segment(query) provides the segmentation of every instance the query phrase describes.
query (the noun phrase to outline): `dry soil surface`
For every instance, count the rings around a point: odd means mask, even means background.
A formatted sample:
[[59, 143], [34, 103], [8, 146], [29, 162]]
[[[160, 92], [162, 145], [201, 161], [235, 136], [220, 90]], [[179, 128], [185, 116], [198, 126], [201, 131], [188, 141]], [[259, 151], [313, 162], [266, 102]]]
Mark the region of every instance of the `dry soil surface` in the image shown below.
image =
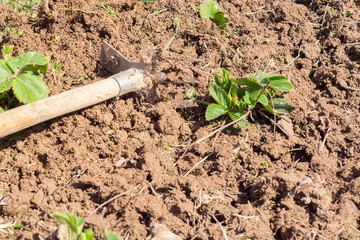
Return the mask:
[[[151, 76], [154, 84], [147, 89], [48, 121], [0, 140], [0, 220], [2, 224], [15, 221], [28, 229], [15, 229], [10, 236], [7, 228], [0, 237], [16, 239], [56, 239], [59, 225], [53, 217], [54, 211], [66, 211], [85, 218], [85, 226], [94, 230], [96, 239], [101, 239], [101, 229], [105, 228], [120, 235], [124, 239], [144, 239], [150, 235], [150, 224], [162, 223], [183, 239], [360, 239], [360, 22], [360, 1], [300, 0], [289, 1], [243, 0], [221, 1], [218, 6], [227, 17], [226, 31], [220, 31], [212, 21], [200, 18], [199, 9], [201, 1], [159, 0], [152, 2], [141, 1], [49, 0], [49, 12], [40, 7], [33, 9], [39, 15], [34, 18], [16, 12], [5, 5], [0, 5], [0, 46], [14, 44], [14, 55], [35, 51], [47, 55], [51, 63], [44, 79], [52, 95], [105, 78], [110, 75], [102, 66], [100, 60], [100, 46], [104, 39], [130, 59], [137, 61], [152, 47], [161, 52], [170, 39], [175, 36], [164, 55], [153, 61], [156, 71]], [[233, 77], [245, 77], [260, 71], [286, 76], [293, 82], [295, 88], [284, 96], [295, 107], [289, 116], [294, 135], [288, 137], [267, 118], [254, 111], [248, 128], [231, 127], [197, 145], [193, 142], [210, 133], [228, 118], [207, 122], [204, 117], [206, 105], [188, 106], [182, 102], [191, 86], [196, 88], [196, 99], [212, 102], [209, 92], [212, 76], [218, 73], [218, 67], [225, 67]], [[177, 33], [172, 21], [177, 17], [181, 20]], [[21, 35], [6, 31], [5, 27], [22, 31]], [[110, 5], [115, 15], [100, 9]], [[199, 161], [203, 162], [187, 174]]]

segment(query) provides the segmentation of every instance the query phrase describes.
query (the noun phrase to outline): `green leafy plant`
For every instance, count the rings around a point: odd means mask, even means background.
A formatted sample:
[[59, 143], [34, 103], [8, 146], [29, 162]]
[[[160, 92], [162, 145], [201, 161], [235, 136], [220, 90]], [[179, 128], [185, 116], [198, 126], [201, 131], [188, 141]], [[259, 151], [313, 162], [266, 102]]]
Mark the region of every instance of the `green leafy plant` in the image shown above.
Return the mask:
[[30, 15], [33, 11], [35, 9], [40, 5], [42, 1], [40, 0], [15, 0], [17, 1], [11, 0], [0, 0], [0, 4], [3, 4], [7, 5], [12, 8], [17, 12], [23, 14], [28, 14]]
[[200, 5], [200, 16], [203, 18], [207, 19], [211, 19], [220, 29], [224, 30], [226, 25], [227, 21], [224, 15], [220, 10], [216, 8], [216, 5], [217, 3], [211, 0], [207, 0], [207, 2]]
[[[84, 221], [82, 217], [77, 217], [69, 213], [65, 212], [54, 212], [53, 215], [58, 222], [67, 226], [67, 229], [69, 240], [74, 240], [78, 239], [78, 238], [82, 232], [84, 224]], [[85, 236], [83, 237], [90, 235], [83, 232]], [[81, 238], [84, 239], [89, 239], [87, 238]], [[87, 229], [87, 233], [89, 233], [88, 231]]]
[[[85, 240], [93, 240], [94, 238], [94, 234], [92, 230], [93, 229], [85, 229], [83, 230], [84, 225], [84, 221], [82, 217], [78, 217], [73, 215], [73, 214], [65, 212], [54, 212], [53, 215], [58, 222], [63, 225], [66, 225], [67, 227], [68, 236], [69, 240], [78, 240], [76, 239]], [[120, 240], [120, 238], [117, 234], [110, 232], [105, 229], [104, 230], [103, 232], [104, 236], [104, 240]]]
[[[277, 76], [270, 74], [258, 72], [257, 76], [250, 74], [250, 78], [240, 78], [236, 79], [230, 78], [230, 73], [223, 68], [220, 69], [221, 77], [214, 76], [212, 81], [213, 83], [209, 90], [211, 95], [216, 102], [216, 104], [210, 104], [207, 108], [205, 116], [207, 120], [212, 120], [217, 118], [222, 115], [226, 114], [233, 120], [238, 119], [245, 115], [245, 112], [255, 108], [258, 103], [269, 112], [275, 114], [285, 114], [290, 112], [292, 108], [291, 104], [283, 99], [277, 97], [280, 93], [289, 91], [293, 88], [291, 82], [285, 77], [281, 76]], [[238, 125], [242, 127], [247, 127], [247, 119], [245, 118], [237, 122]]]
[[5, 25], [0, 27], [0, 36], [4, 34], [4, 32], [7, 32], [11, 34], [19, 35], [19, 36], [23, 34], [23, 31], [19, 30], [18, 30], [15, 28], [11, 28], [7, 26], [6, 27], [6, 23]]
[[120, 240], [120, 238], [117, 234], [110, 232], [105, 229], [104, 230], [103, 232], [104, 236], [104, 240]]
[[44, 98], [48, 96], [48, 91], [46, 83], [41, 78], [41, 74], [44, 74], [47, 70], [48, 62], [48, 58], [41, 54], [36, 52], [28, 52], [20, 56], [15, 57], [11, 57], [13, 46], [5, 47], [2, 48], [3, 60], [0, 60], [0, 94], [11, 90], [18, 100], [23, 103], [30, 103]]
[[115, 12], [114, 11], [111, 6], [105, 5], [100, 5], [102, 6], [98, 7], [98, 10], [103, 11], [109, 12], [107, 13], [111, 16], [116, 16]]

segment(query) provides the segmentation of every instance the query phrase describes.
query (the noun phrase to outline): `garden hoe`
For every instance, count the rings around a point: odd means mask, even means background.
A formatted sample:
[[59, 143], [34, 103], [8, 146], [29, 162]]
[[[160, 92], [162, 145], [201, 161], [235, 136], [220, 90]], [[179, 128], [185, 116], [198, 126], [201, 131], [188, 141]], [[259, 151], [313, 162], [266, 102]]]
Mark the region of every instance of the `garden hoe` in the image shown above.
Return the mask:
[[144, 64], [133, 62], [127, 59], [107, 43], [103, 42], [100, 56], [103, 66], [113, 75], [106, 79], [73, 89], [41, 100], [6, 111], [0, 114], [0, 138], [4, 137], [42, 122], [91, 106], [115, 97], [120, 96], [126, 93], [138, 90], [146, 86], [144, 75]]

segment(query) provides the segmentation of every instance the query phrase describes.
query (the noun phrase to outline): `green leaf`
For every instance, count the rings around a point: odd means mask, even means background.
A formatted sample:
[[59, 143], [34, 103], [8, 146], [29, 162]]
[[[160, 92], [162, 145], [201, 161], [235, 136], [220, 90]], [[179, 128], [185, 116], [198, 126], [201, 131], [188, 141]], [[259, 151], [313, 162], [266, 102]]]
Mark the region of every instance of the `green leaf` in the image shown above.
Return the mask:
[[218, 86], [221, 87], [222, 85], [222, 83], [217, 75], [214, 75], [213, 78], [212, 82]]
[[186, 95], [188, 99], [192, 99], [194, 96], [196, 89], [193, 87], [192, 87], [187, 91]]
[[212, 20], [213, 20], [213, 21], [218, 27], [219, 28], [223, 30], [224, 30], [226, 25], [227, 21], [223, 14], [224, 13], [218, 12], [216, 13], [215, 13]]
[[67, 227], [68, 234], [69, 238], [69, 240], [77, 240], [78, 237], [82, 231], [84, 223], [84, 221], [82, 217], [77, 217], [69, 213], [63, 212], [54, 212], [53, 214], [56, 220], [61, 224], [65, 224]]
[[[244, 112], [238, 109], [232, 109], [228, 111], [228, 114], [232, 120], [234, 120], [238, 119], [244, 115]], [[245, 118], [241, 120], [236, 123], [241, 127], [242, 127], [246, 128], [247, 126], [247, 119]]]
[[94, 236], [94, 234], [92, 230], [93, 229], [84, 229], [84, 232], [81, 232], [80, 235], [80, 240], [93, 240]]
[[3, 108], [1, 106], [0, 109], [0, 113], [4, 112]]
[[273, 76], [274, 76], [274, 75], [266, 73], [260, 72], [259, 73], [258, 71], [257, 76], [256, 76], [252, 74], [250, 74], [250, 77], [255, 80], [260, 84], [262, 85], [266, 85], [267, 83], [267, 79]]
[[219, 68], [220, 73], [223, 80], [220, 87], [225, 90], [226, 93], [228, 93], [231, 85], [230, 76], [229, 72], [223, 68]]
[[269, 112], [275, 114], [275, 110], [269, 105], [263, 105], [264, 108]]
[[269, 86], [270, 88], [284, 92], [288, 92], [292, 89], [293, 85], [291, 83], [288, 79], [288, 78], [282, 76], [278, 76], [266, 73], [258, 72], [258, 76], [257, 77], [251, 74], [249, 75], [255, 80], [262, 85], [266, 85], [270, 80]]
[[48, 95], [48, 90], [45, 82], [42, 81], [40, 76], [39, 74], [35, 74], [32, 72], [26, 72], [17, 76], [13, 85], [13, 90], [15, 95], [18, 99], [20, 101], [24, 103], [30, 103], [47, 97]]
[[252, 86], [256, 85], [260, 86], [260, 85], [255, 79], [249, 78], [240, 78], [238, 79], [230, 79], [232, 82], [236, 84], [241, 86], [243, 85], [248, 86]]
[[0, 102], [4, 102], [8, 100], [10, 98], [9, 94], [5, 92], [5, 93], [0, 94]]
[[226, 113], [227, 111], [227, 109], [222, 106], [218, 104], [210, 104], [207, 108], [205, 115], [206, 120], [210, 121], [211, 120], [215, 119], [220, 116]]
[[246, 90], [242, 88], [238, 88], [237, 86], [233, 85], [231, 87], [230, 93], [232, 97], [237, 97], [237, 99], [242, 99], [245, 94], [245, 92]]
[[14, 45], [6, 46], [4, 45], [2, 49], [2, 53], [4, 60], [7, 60], [9, 56], [12, 52]]
[[285, 100], [281, 98], [274, 98], [272, 99], [271, 99], [269, 104], [275, 111], [275, 113], [280, 114], [288, 114], [293, 109], [291, 104]]
[[223, 106], [224, 108], [229, 109], [230, 107], [230, 99], [226, 92], [222, 89], [216, 85], [212, 85], [214, 86], [210, 87], [210, 91], [209, 89], [211, 95], [217, 103]]
[[223, 81], [227, 81], [225, 82], [229, 81], [230, 75], [230, 74], [227, 70], [223, 68], [219, 68], [220, 73], [223, 80]]
[[27, 71], [35, 72], [39, 71], [39, 72], [44, 74], [47, 70], [48, 66], [48, 64], [44, 64], [46, 65], [30, 65], [24, 66], [21, 70], [21, 72], [29, 72]]
[[0, 60], [0, 92], [3, 92], [11, 88], [11, 87], [13, 83], [13, 78], [11, 78], [12, 74], [12, 72], [8, 67], [6, 64], [6, 62], [2, 60]]
[[237, 106], [240, 111], [245, 111], [248, 106], [248, 104], [242, 100], [240, 100], [239, 102], [238, 100]]
[[220, 10], [215, 8], [216, 2], [212, 1], [213, 0], [208, 0], [207, 3], [204, 3], [200, 5], [200, 14], [201, 18], [209, 19], [214, 17], [214, 15]]
[[288, 92], [292, 89], [293, 85], [292, 84], [288, 79], [288, 78], [281, 76], [274, 76], [269, 78], [270, 81], [269, 86], [270, 88], [284, 92]]
[[[259, 95], [262, 91], [264, 89], [260, 86], [254, 85], [256, 86], [252, 86], [247, 89], [246, 90], [244, 98], [245, 102], [249, 105], [249, 108], [254, 108]], [[268, 105], [268, 100], [264, 93], [259, 97], [258, 103], [259, 102], [264, 105]]]
[[119, 236], [117, 234], [110, 232], [105, 229], [104, 230], [104, 240], [121, 240]]
[[24, 226], [20, 224], [14, 224], [16, 225], [11, 225], [11, 228], [14, 229], [23, 229], [29, 231], [31, 230], [29, 228]]
[[11, 57], [11, 58], [7, 60], [8, 64], [13, 72], [18, 72], [22, 69], [27, 66], [34, 66], [38, 65], [43, 66], [47, 64], [48, 62], [48, 58], [41, 54], [36, 52], [28, 52], [20, 56], [15, 57]]

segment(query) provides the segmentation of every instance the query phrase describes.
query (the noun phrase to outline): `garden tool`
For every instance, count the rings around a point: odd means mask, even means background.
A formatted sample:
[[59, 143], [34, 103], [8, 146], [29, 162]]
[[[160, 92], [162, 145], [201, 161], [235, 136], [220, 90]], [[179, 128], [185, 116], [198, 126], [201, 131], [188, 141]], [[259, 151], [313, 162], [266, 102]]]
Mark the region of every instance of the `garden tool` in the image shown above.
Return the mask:
[[104, 41], [102, 44], [101, 54], [100, 56], [103, 66], [113, 75], [103, 80], [69, 90], [53, 96], [6, 111], [0, 114], [0, 139], [6, 136], [30, 127], [42, 122], [94, 105], [112, 98], [120, 96], [124, 94], [138, 90], [146, 86], [144, 75], [144, 64], [130, 61]]

